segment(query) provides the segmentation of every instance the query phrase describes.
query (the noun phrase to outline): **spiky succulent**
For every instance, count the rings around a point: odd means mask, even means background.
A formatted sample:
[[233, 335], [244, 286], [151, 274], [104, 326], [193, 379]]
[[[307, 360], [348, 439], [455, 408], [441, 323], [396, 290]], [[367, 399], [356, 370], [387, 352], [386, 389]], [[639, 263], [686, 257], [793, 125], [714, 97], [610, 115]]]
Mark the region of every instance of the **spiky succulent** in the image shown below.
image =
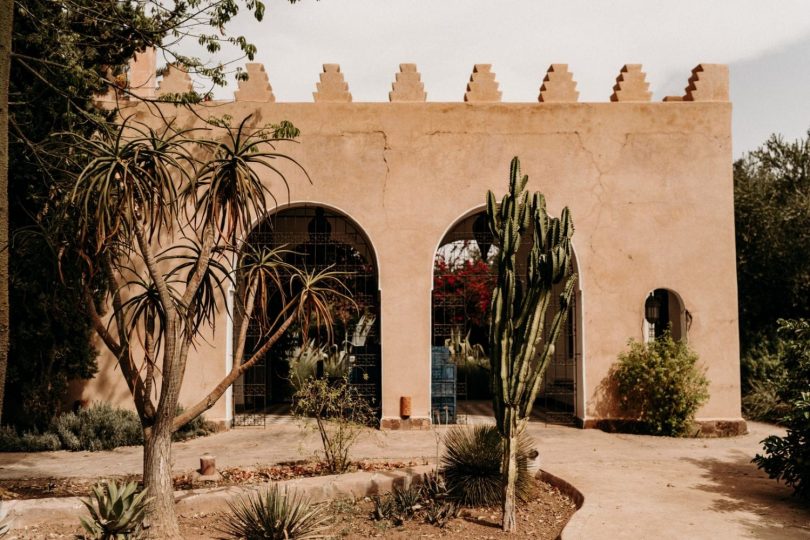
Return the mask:
[[90, 519], [81, 518], [81, 524], [93, 540], [125, 540], [139, 538], [141, 534], [144, 515], [149, 501], [146, 490], [138, 491], [138, 483], [132, 482], [121, 485], [114, 481], [97, 484], [92, 490], [89, 500], [81, 500], [90, 513]]
[[11, 519], [7, 510], [3, 509], [1, 504], [0, 506], [0, 538], [7, 536], [11, 529]]
[[234, 501], [228, 503], [230, 510], [220, 531], [233, 538], [252, 540], [285, 540], [289, 539], [302, 540], [325, 538], [324, 532], [331, 519], [326, 505], [311, 503], [309, 499], [299, 493], [281, 490], [275, 484], [265, 492], [238, 498]]
[[[444, 477], [450, 495], [464, 505], [471, 506], [480, 506], [500, 504], [503, 494], [503, 478], [501, 472], [501, 467], [503, 456], [503, 443], [495, 425], [477, 425], [472, 427], [464, 426], [455, 426], [446, 433], [444, 440], [446, 449], [441, 458], [441, 473]], [[533, 446], [531, 438], [524, 431], [518, 439], [518, 452], [517, 456], [518, 468], [516, 491], [518, 498], [524, 499], [528, 496], [531, 485], [531, 475], [528, 469], [528, 455]]]

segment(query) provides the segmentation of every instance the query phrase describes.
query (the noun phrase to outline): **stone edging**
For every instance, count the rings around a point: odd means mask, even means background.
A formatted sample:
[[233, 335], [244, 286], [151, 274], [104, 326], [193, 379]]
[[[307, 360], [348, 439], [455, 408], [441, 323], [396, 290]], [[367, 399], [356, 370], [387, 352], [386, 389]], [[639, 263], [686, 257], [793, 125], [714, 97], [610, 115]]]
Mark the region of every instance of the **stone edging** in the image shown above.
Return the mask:
[[[314, 502], [318, 502], [341, 497], [361, 498], [367, 496], [389, 492], [395, 487], [406, 487], [415, 481], [420, 482], [423, 475], [435, 469], [434, 465], [424, 465], [411, 468], [371, 472], [359, 472], [337, 475], [302, 478], [278, 482], [279, 486], [302, 492]], [[80, 516], [87, 513], [79, 497], [7, 500], [3, 505], [13, 523], [23, 520], [27, 526], [49, 523], [70, 524], [78, 525]], [[178, 514], [192, 514], [207, 513], [222, 510], [231, 498], [259, 491], [263, 486], [229, 486], [221, 487], [175, 491], [176, 509]], [[585, 500], [584, 495], [567, 481], [541, 469], [535, 477], [553, 486], [573, 500], [578, 511], [583, 505]], [[567, 538], [564, 529], [559, 538]], [[577, 517], [575, 513], [565, 528]]]
[[[314, 503], [341, 496], [360, 498], [365, 496], [388, 492], [395, 487], [408, 486], [415, 479], [421, 480], [422, 475], [434, 469], [433, 466], [426, 465], [405, 469], [397, 469], [386, 471], [367, 472], [363, 471], [337, 475], [302, 478], [278, 482], [279, 487], [287, 487], [305, 493]], [[24, 521], [27, 526], [48, 523], [71, 524], [79, 525], [79, 518], [87, 513], [79, 497], [27, 499], [3, 501], [3, 510], [7, 511], [14, 528], [16, 522]], [[179, 514], [190, 514], [208, 512], [224, 509], [227, 501], [234, 497], [257, 491], [265, 486], [228, 486], [222, 487], [175, 491], [176, 509]]]
[[569, 525], [575, 521], [574, 529], [579, 528], [576, 526], [578, 523], [577, 516], [580, 510], [583, 506], [585, 502], [585, 497], [579, 490], [567, 481], [548, 472], [541, 469], [536, 476], [537, 479], [555, 487], [563, 494], [569, 497], [574, 502], [576, 509], [574, 513], [569, 520], [564, 526], [557, 540], [564, 540], [575, 537], [571, 533]]

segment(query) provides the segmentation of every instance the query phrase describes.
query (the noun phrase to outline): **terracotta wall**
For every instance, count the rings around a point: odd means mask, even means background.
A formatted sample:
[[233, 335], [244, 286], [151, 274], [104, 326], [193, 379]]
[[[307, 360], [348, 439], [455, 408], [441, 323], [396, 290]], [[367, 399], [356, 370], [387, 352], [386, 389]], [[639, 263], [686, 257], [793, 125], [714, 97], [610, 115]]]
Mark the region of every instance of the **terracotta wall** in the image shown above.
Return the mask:
[[[505, 192], [510, 159], [517, 155], [530, 178], [529, 189], [543, 191], [554, 214], [566, 204], [571, 208], [576, 228], [574, 241], [580, 274], [582, 359], [578, 416], [584, 420], [616, 416], [618, 412], [604, 392], [604, 377], [629, 338], [641, 339], [644, 300], [651, 289], [668, 288], [678, 293], [693, 316], [688, 342], [697, 350], [711, 382], [711, 399], [697, 414], [702, 419], [740, 419], [739, 359], [730, 130], [731, 106], [716, 80], [711, 93], [694, 91], [681, 98], [656, 103], [640, 101], [602, 103], [546, 102], [533, 104], [489, 102], [447, 103], [402, 102], [362, 103], [319, 101], [315, 103], [274, 103], [262, 91], [232, 103], [208, 103], [197, 108], [200, 115], [230, 115], [236, 122], [249, 115], [254, 126], [288, 119], [301, 130], [300, 143], [279, 146], [307, 168], [312, 184], [293, 168], [281, 165], [290, 174], [291, 203], [318, 203], [345, 213], [363, 228], [378, 256], [382, 306], [383, 417], [398, 418], [400, 396], [411, 395], [414, 419], [430, 417], [430, 338], [432, 269], [436, 247], [450, 226], [484, 204], [486, 189]], [[181, 402], [192, 403], [225, 372], [227, 320], [223, 309], [213, 337], [192, 353]], [[128, 401], [118, 370], [105, 363], [99, 376], [80, 390], [85, 398]], [[195, 125], [194, 115], [167, 107], [165, 113], [178, 114], [180, 125]], [[214, 420], [227, 418], [224, 398], [207, 415]], [[277, 194], [285, 193], [277, 181], [267, 179]]]

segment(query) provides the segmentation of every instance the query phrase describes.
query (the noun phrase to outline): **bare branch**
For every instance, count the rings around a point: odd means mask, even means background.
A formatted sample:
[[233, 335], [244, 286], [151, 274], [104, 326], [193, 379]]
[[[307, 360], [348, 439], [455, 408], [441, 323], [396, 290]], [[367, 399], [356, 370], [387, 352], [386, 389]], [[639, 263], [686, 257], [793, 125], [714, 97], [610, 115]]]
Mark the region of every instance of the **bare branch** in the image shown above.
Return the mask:
[[96, 332], [108, 348], [116, 357], [120, 356], [122, 349], [121, 344], [109, 332], [107, 326], [103, 322], [98, 314], [95, 306], [95, 302], [90, 291], [86, 289], [85, 292], [85, 301], [88, 313], [90, 316], [91, 322]]
[[274, 333], [251, 357], [248, 361], [237, 365], [235, 358], [234, 362], [234, 366], [231, 370], [213, 390], [195, 405], [186, 410], [180, 415], [175, 417], [172, 429], [175, 431], [213, 406], [216, 402], [233, 383], [249, 368], [265, 355], [270, 349], [284, 334], [293, 322], [297, 319], [295, 313], [289, 315], [283, 323]]

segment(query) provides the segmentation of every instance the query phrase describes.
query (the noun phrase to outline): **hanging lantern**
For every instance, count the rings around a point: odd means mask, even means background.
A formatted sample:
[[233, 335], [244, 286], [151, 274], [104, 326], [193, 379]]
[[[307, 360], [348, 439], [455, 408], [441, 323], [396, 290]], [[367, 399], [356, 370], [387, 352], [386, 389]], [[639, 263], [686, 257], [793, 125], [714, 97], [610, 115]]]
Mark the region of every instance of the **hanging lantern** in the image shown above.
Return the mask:
[[487, 261], [488, 257], [488, 254], [493, 243], [493, 237], [489, 227], [488, 219], [486, 213], [480, 213], [476, 218], [472, 225], [473, 235], [480, 252], [482, 261]]
[[645, 318], [648, 323], [654, 325], [660, 322], [661, 300], [652, 293], [651, 292], [645, 302]]
[[317, 241], [327, 241], [329, 240], [332, 228], [326, 216], [323, 208], [317, 206], [315, 213], [315, 217], [311, 219], [308, 225], [308, 231], [312, 239], [317, 239]]

